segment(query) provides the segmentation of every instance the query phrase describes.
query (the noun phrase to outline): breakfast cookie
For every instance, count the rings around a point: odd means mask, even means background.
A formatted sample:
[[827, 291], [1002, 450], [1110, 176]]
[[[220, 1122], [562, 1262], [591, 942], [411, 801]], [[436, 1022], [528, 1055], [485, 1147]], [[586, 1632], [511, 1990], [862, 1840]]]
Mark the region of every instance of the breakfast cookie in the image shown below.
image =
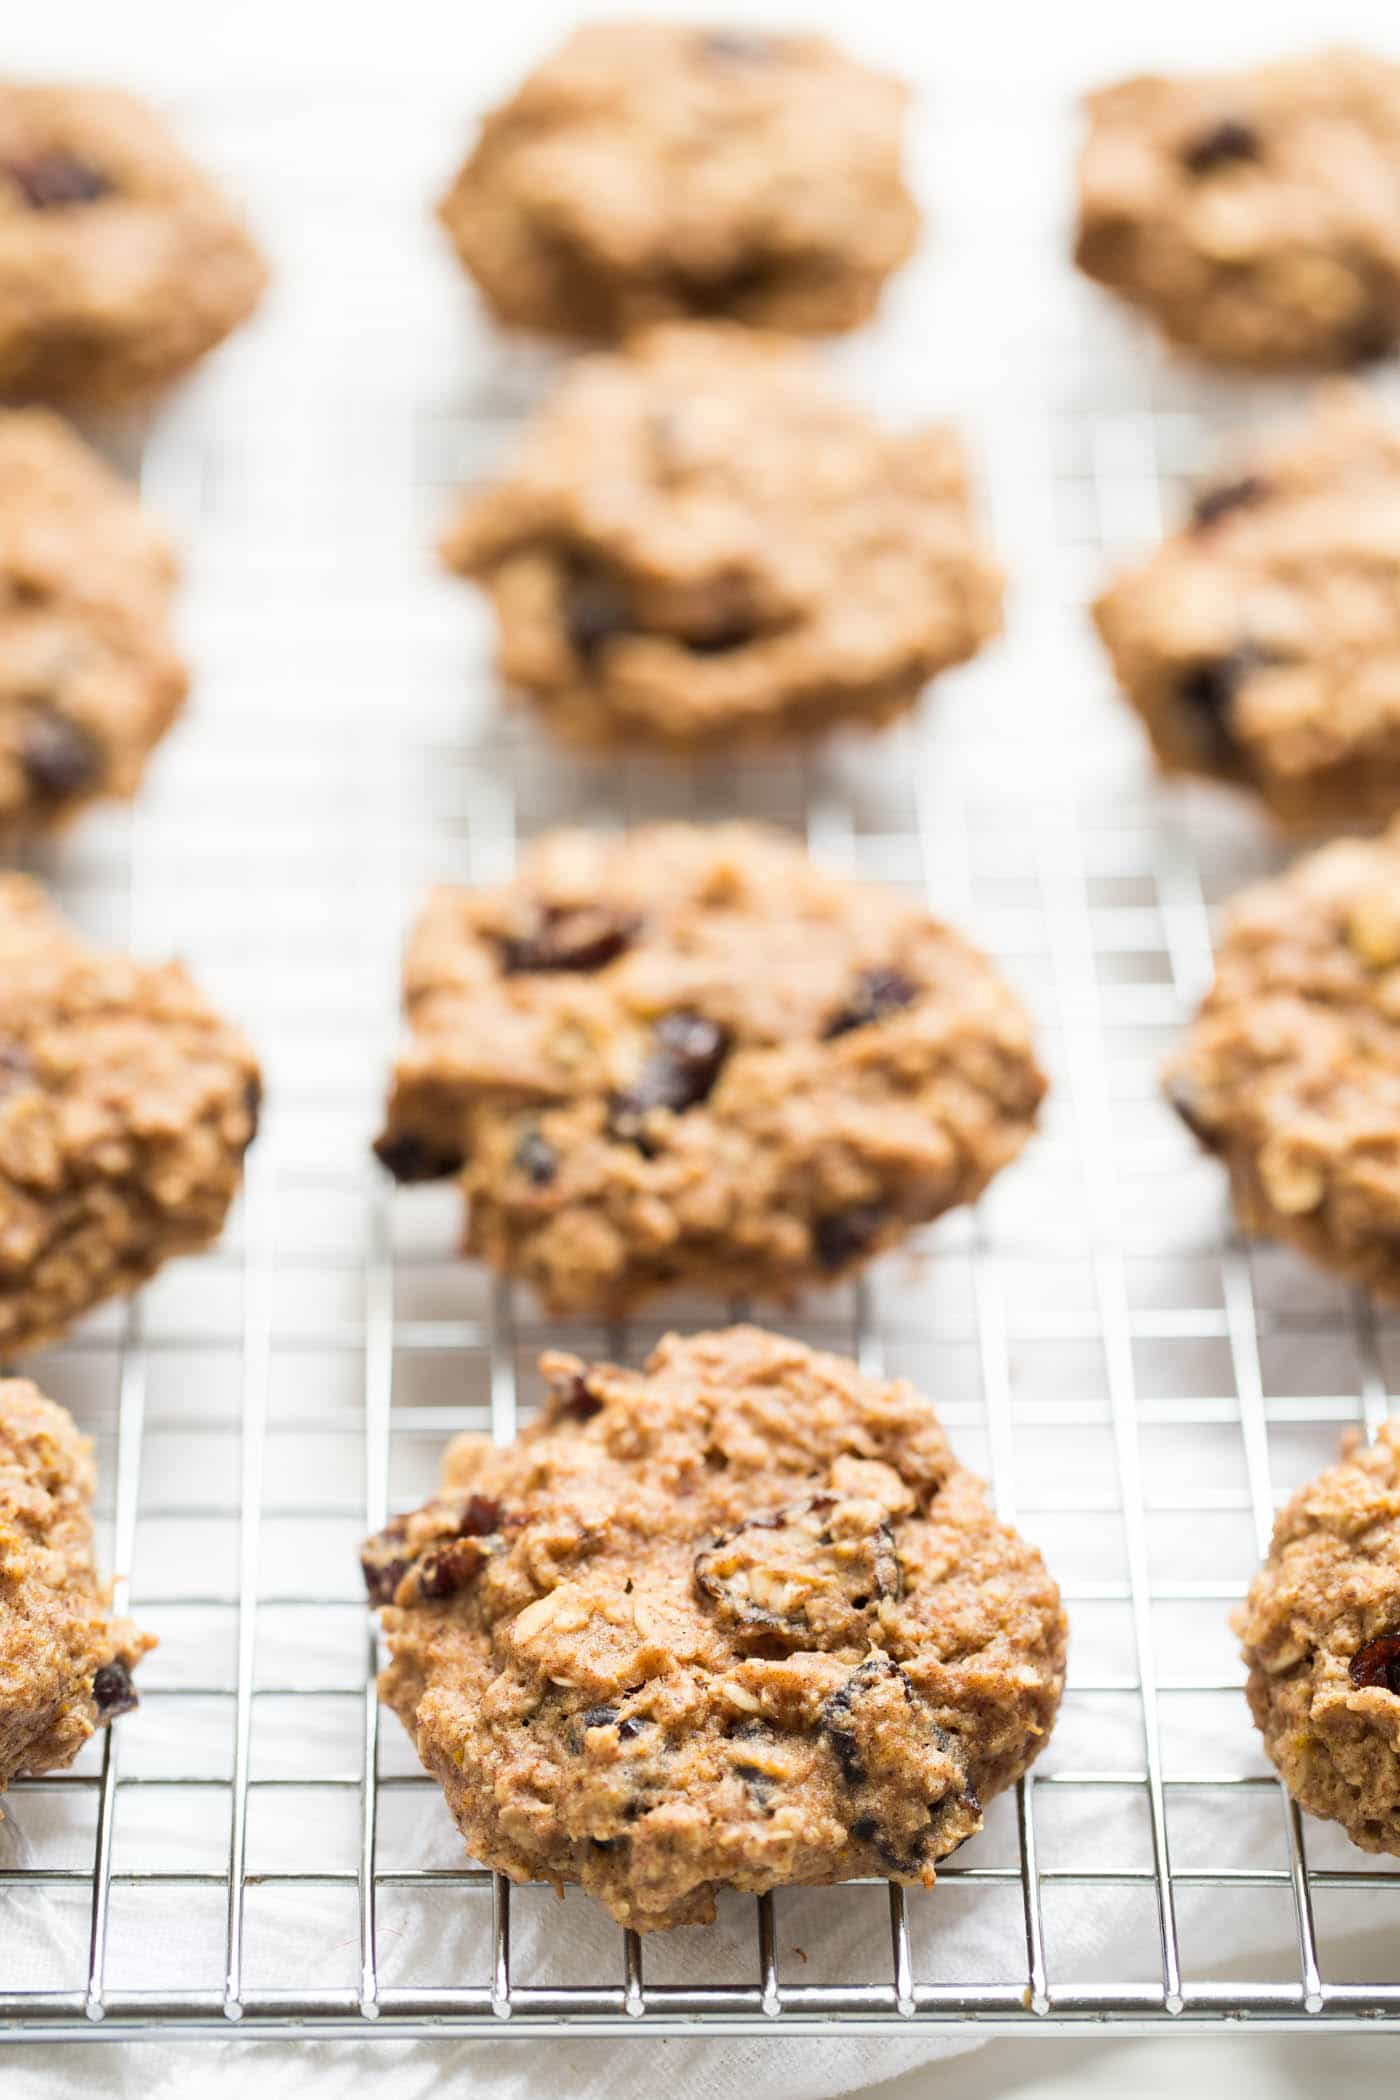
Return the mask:
[[217, 1236], [241, 1178], [243, 1155], [255, 1132], [260, 1095], [258, 1065], [244, 1038], [210, 1009], [179, 965], [152, 967], [89, 949], [56, 913], [38, 886], [19, 875], [0, 875], [0, 1362], [56, 1336], [99, 1301], [135, 1288], [171, 1257], [192, 1253]]
[[1021, 1006], [987, 959], [905, 896], [823, 872], [779, 833], [732, 825], [646, 827], [619, 838], [565, 831], [536, 842], [513, 881], [499, 888], [435, 892], [410, 943], [404, 988], [411, 1036], [396, 1065], [380, 1157], [401, 1182], [460, 1175], [469, 1203], [468, 1250], [530, 1284], [557, 1310], [619, 1313], [671, 1284], [785, 1296], [844, 1275], [952, 1206], [973, 1200], [1028, 1139], [1044, 1087]]
[[906, 1382], [874, 1380], [844, 1361], [750, 1327], [663, 1341], [641, 1373], [554, 1354], [543, 1359], [551, 1403], [508, 1449], [463, 1436], [447, 1452], [440, 1497], [367, 1542], [362, 1562], [392, 1658], [379, 1683], [444, 1792], [473, 1857], [519, 1881], [579, 1882], [623, 1924], [641, 1930], [710, 1921], [719, 1888], [758, 1891], [872, 1875], [931, 1885], [936, 1863], [981, 1826], [981, 1802], [1015, 1782], [1043, 1746], [1063, 1691], [1066, 1627], [1057, 1589], [1035, 1551], [990, 1513], [982, 1484], [954, 1461], [934, 1411]]
[[0, 81], [0, 397], [113, 407], [142, 400], [182, 374], [247, 317], [263, 292], [267, 272], [247, 232], [214, 185], [183, 152], [148, 105], [123, 92], [89, 86], [20, 84]]
[[131, 492], [59, 419], [40, 409], [0, 411], [0, 844], [61, 824], [94, 797], [134, 793], [149, 753], [180, 711], [189, 681], [169, 632], [169, 606], [178, 571], [174, 551]]
[[0, 1380], [0, 1792], [15, 1776], [39, 1774], [69, 1765], [97, 1726], [104, 1726], [137, 1705], [130, 1671], [155, 1641], [124, 1619], [111, 1619], [94, 1564], [90, 1506], [96, 1486], [91, 1448], [67, 1413], [26, 1380]]
[[500, 319], [514, 325], [580, 337], [611, 338], [653, 320], [718, 316], [804, 334], [850, 329], [871, 316], [885, 280], [910, 256], [920, 219], [901, 167], [907, 94], [901, 83], [859, 64], [822, 38], [628, 21], [583, 26], [483, 123], [479, 141], [439, 206], [439, 215], [465, 266]]
[[1190, 519], [1146, 560], [1113, 580], [1093, 609], [1122, 689], [1144, 719], [1158, 759], [1167, 770], [1208, 775], [1251, 793], [1291, 827], [1382, 821], [1400, 808], [1400, 428], [1358, 388], [1338, 382], [1327, 388], [1305, 428], [1242, 453], [1233, 466], [1199, 490]]
[[1089, 134], [1080, 162], [1077, 261], [1084, 271], [1151, 315], [1171, 341], [1219, 364], [1259, 369], [1344, 368], [1388, 352], [1400, 336], [1400, 66], [1368, 53], [1339, 50], [1232, 74], [1172, 78], [1140, 77], [1107, 88], [1088, 98]]
[[676, 325], [649, 331], [623, 349], [576, 362], [532, 422], [505, 476], [470, 499], [443, 544], [448, 566], [485, 584], [498, 617], [500, 671], [508, 685], [532, 698], [552, 727], [578, 742], [728, 752], [738, 743], [814, 733], [841, 721], [878, 725], [911, 706], [934, 673], [970, 658], [1000, 627], [1002, 576], [975, 521], [963, 445], [946, 424], [895, 435], [834, 393], [814, 360], [784, 342], [726, 325]]
[[1338, 841], [1301, 860], [1284, 877], [1254, 886], [1233, 903], [1217, 953], [1215, 985], [1165, 1075], [1167, 1094], [1191, 1130], [1228, 1167], [1238, 1216], [1248, 1232], [1289, 1242], [1323, 1265], [1386, 1297], [1400, 1297], [1400, 825], [1378, 841]]
[[1372, 1447], [1353, 1431], [1343, 1445], [1343, 1460], [1298, 1492], [1276, 1520], [1270, 1552], [1234, 1622], [1249, 1670], [1247, 1696], [1267, 1751], [1296, 1801], [1313, 1814], [1343, 1824], [1354, 1843], [1367, 1852], [1400, 1854], [1400, 1417], [1385, 1423]]

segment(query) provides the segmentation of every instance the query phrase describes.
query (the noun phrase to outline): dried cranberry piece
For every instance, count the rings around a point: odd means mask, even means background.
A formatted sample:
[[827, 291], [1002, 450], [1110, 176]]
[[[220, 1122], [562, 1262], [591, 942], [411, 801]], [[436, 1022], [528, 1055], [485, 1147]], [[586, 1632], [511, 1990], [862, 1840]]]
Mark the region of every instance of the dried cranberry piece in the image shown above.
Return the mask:
[[645, 1145], [643, 1126], [648, 1114], [662, 1108], [678, 1114], [702, 1103], [710, 1095], [728, 1052], [730, 1038], [723, 1026], [692, 1010], [678, 1009], [660, 1018], [654, 1032], [654, 1043], [633, 1086], [611, 1098], [609, 1132], [621, 1141]]
[[814, 1227], [814, 1245], [821, 1265], [832, 1272], [838, 1270], [866, 1250], [878, 1235], [885, 1222], [886, 1214], [880, 1206], [871, 1204], [832, 1214], [817, 1220]]
[[490, 1555], [477, 1536], [459, 1536], [423, 1554], [416, 1564], [416, 1575], [420, 1597], [441, 1601], [456, 1594], [471, 1584]]
[[505, 936], [501, 941], [503, 969], [509, 974], [562, 971], [595, 972], [613, 961], [631, 945], [642, 924], [639, 915], [603, 905], [548, 905], [541, 910], [535, 930], [526, 936]]
[[99, 1716], [106, 1722], [137, 1708], [139, 1701], [127, 1665], [118, 1659], [98, 1668], [93, 1677], [93, 1695]]
[[1180, 157], [1184, 165], [1193, 175], [1203, 176], [1232, 163], [1254, 161], [1262, 157], [1263, 143], [1258, 131], [1244, 119], [1225, 117], [1204, 128], [1183, 146]]
[[513, 1155], [512, 1164], [535, 1187], [547, 1187], [556, 1177], [559, 1161], [557, 1152], [537, 1128], [532, 1127], [523, 1132]]
[[848, 1001], [830, 1020], [823, 1031], [824, 1039], [833, 1039], [851, 1031], [879, 1021], [889, 1014], [906, 1008], [917, 1000], [921, 989], [901, 972], [893, 968], [877, 967], [860, 972]]
[[572, 1376], [566, 1385], [556, 1389], [556, 1403], [559, 1412], [579, 1422], [587, 1421], [603, 1411], [604, 1403], [591, 1391], [586, 1374], [580, 1373]]
[[464, 1163], [460, 1153], [438, 1148], [425, 1139], [411, 1133], [386, 1132], [374, 1141], [373, 1151], [398, 1184], [406, 1185], [451, 1177], [460, 1171]]
[[1246, 475], [1232, 481], [1209, 486], [1198, 493], [1192, 508], [1192, 524], [1199, 529], [1208, 528], [1230, 512], [1258, 505], [1270, 495], [1270, 484], [1259, 475]]
[[61, 149], [54, 149], [23, 160], [6, 163], [5, 171], [18, 187], [31, 210], [46, 210], [95, 201], [111, 192], [114, 187], [108, 177], [75, 155]]
[[1382, 1688], [1400, 1697], [1400, 1632], [1378, 1636], [1365, 1644], [1351, 1659], [1349, 1670], [1353, 1685], [1358, 1688]]
[[360, 1555], [361, 1568], [369, 1602], [377, 1607], [391, 1602], [399, 1584], [411, 1563], [403, 1548], [407, 1527], [405, 1518], [393, 1518], [382, 1530], [364, 1542]]
[[465, 1501], [457, 1523], [457, 1535], [464, 1538], [492, 1535], [501, 1529], [504, 1513], [502, 1504], [494, 1497], [472, 1494]]
[[20, 762], [34, 792], [47, 801], [61, 802], [90, 789], [101, 780], [104, 770], [103, 752], [97, 741], [86, 728], [52, 707], [35, 709], [24, 729], [19, 750]]

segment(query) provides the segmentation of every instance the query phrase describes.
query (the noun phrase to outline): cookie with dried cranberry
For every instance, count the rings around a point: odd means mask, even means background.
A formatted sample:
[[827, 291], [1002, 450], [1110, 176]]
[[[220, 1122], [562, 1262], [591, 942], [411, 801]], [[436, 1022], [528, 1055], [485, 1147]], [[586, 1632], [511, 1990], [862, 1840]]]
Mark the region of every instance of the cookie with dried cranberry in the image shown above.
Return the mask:
[[1267, 1751], [1295, 1799], [1312, 1814], [1341, 1823], [1354, 1843], [1366, 1852], [1400, 1855], [1400, 1417], [1383, 1424], [1372, 1446], [1353, 1431], [1343, 1442], [1343, 1459], [1297, 1493], [1276, 1520], [1270, 1551], [1234, 1621], [1248, 1667], [1247, 1696]]
[[0, 876], [0, 1362], [63, 1333], [74, 1320], [104, 1299], [133, 1290], [172, 1257], [193, 1253], [216, 1237], [239, 1186], [244, 1153], [256, 1129], [260, 1092], [258, 1065], [243, 1036], [211, 1009], [178, 964], [155, 967], [90, 949], [58, 915], [37, 885], [16, 874]]
[[1400, 327], [1400, 66], [1373, 54], [1341, 49], [1228, 74], [1129, 79], [1088, 98], [1089, 132], [1080, 163], [1077, 262], [1087, 274], [1151, 316], [1170, 341], [1218, 364], [1262, 370], [1346, 368], [1394, 349]]
[[1222, 780], [1258, 799], [1278, 820], [1293, 827], [1382, 822], [1400, 808], [1400, 517], [1400, 427], [1357, 388], [1337, 382], [1325, 391], [1305, 426], [1247, 449], [1200, 490], [1188, 520], [1147, 559], [1116, 578], [1098, 599], [1094, 616], [1121, 685], [1143, 719], [1163, 768]]
[[26, 1380], [0, 1380], [0, 1792], [17, 1776], [36, 1775], [69, 1765], [93, 1732], [137, 1705], [130, 1671], [155, 1641], [124, 1619], [113, 1619], [95, 1568], [90, 1510], [96, 1479], [90, 1444], [78, 1432], [70, 1416]]
[[1165, 1076], [1167, 1094], [1193, 1132], [1228, 1168], [1237, 1213], [1247, 1231], [1286, 1242], [1332, 1271], [1388, 1298], [1400, 1298], [1400, 828], [1398, 824], [1382, 839], [1338, 841], [1299, 861], [1285, 876], [1248, 889], [1232, 904], [1217, 951], [1215, 982]]
[[246, 229], [215, 185], [183, 151], [151, 108], [130, 94], [100, 87], [26, 84], [0, 81], [0, 397], [108, 408], [140, 402], [183, 374], [249, 315], [265, 289], [266, 269]]
[[462, 262], [499, 318], [513, 325], [579, 337], [610, 338], [657, 319], [722, 316], [795, 333], [847, 330], [870, 317], [886, 280], [914, 248], [920, 217], [901, 168], [907, 92], [901, 83], [851, 59], [825, 39], [632, 21], [584, 25], [485, 120], [477, 143], [438, 209]]
[[757, 1892], [873, 1874], [930, 1885], [938, 1862], [981, 1826], [983, 1801], [1015, 1782], [1044, 1745], [1062, 1694], [1067, 1630], [1058, 1591], [1035, 1551], [991, 1514], [982, 1485], [954, 1460], [932, 1407], [905, 1382], [870, 1378], [850, 1363], [751, 1327], [663, 1341], [641, 1373], [554, 1354], [544, 1359], [550, 1405], [507, 1449], [465, 1436], [447, 1451], [440, 1496], [367, 1543], [363, 1565], [390, 1655], [379, 1686], [444, 1791], [472, 1856], [519, 1881], [581, 1882], [623, 1925], [644, 1930], [709, 1921], [720, 1888]]
[[170, 603], [178, 572], [174, 550], [125, 484], [58, 418], [40, 409], [0, 411], [0, 846], [61, 825], [96, 798], [134, 793], [150, 752], [180, 713], [189, 680], [170, 633]]
[[408, 948], [405, 983], [410, 1037], [396, 1065], [379, 1157], [402, 1182], [459, 1175], [469, 1203], [467, 1247], [562, 1311], [622, 1312], [669, 1285], [784, 1296], [846, 1275], [949, 1207], [973, 1200], [1030, 1136], [1043, 1086], [1022, 1007], [988, 960], [907, 897], [825, 872], [780, 833], [734, 824], [650, 826], [616, 838], [566, 831], [536, 842], [513, 881], [499, 888], [436, 892]]
[[549, 726], [577, 743], [727, 753], [737, 744], [815, 735], [841, 723], [876, 727], [910, 708], [934, 674], [971, 657], [1000, 627], [1002, 576], [976, 521], [964, 448], [946, 424], [896, 434], [835, 393], [812, 358], [787, 343], [730, 326], [673, 325], [572, 365], [532, 422], [503, 477], [471, 496], [443, 544], [447, 565], [486, 588], [498, 620], [498, 663], [507, 687], [531, 700]]

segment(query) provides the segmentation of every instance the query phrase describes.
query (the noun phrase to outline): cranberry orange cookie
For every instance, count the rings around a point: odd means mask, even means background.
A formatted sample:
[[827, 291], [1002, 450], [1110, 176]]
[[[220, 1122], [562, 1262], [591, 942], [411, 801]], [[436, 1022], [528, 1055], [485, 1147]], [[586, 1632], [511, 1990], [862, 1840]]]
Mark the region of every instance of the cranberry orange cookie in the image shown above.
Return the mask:
[[265, 267], [245, 228], [211, 182], [176, 144], [152, 110], [129, 94], [101, 88], [0, 83], [0, 396], [109, 407], [141, 400], [183, 373], [249, 315], [266, 285]]
[[1234, 902], [1219, 949], [1215, 984], [1166, 1075], [1166, 1092], [1191, 1130], [1229, 1169], [1236, 1209], [1247, 1231], [1287, 1241], [1328, 1268], [1387, 1297], [1400, 1297], [1400, 826], [1379, 841], [1339, 841], [1300, 861], [1285, 877], [1253, 887]]
[[187, 686], [187, 673], [170, 637], [167, 612], [178, 569], [173, 550], [123, 483], [57, 418], [37, 409], [0, 413], [0, 841], [61, 823], [97, 795], [130, 795], [139, 783], [147, 756], [181, 709]]
[[94, 1566], [90, 1505], [96, 1483], [91, 1451], [66, 1412], [24, 1380], [0, 1380], [0, 1792], [11, 1779], [69, 1765], [92, 1733], [138, 1704], [129, 1672], [155, 1641], [124, 1620], [112, 1620]]
[[886, 278], [908, 258], [920, 220], [900, 165], [907, 92], [901, 84], [850, 59], [820, 36], [783, 36], [629, 21], [584, 26], [486, 120], [478, 143], [438, 209], [442, 223], [486, 299], [505, 322], [566, 335], [608, 338], [657, 319], [719, 315], [795, 333], [849, 329], [870, 317]]
[[962, 444], [946, 425], [895, 435], [832, 392], [815, 362], [781, 341], [726, 326], [674, 326], [650, 331], [621, 351], [574, 364], [529, 428], [514, 464], [497, 484], [472, 497], [443, 545], [447, 564], [489, 589], [500, 628], [499, 667], [508, 684], [532, 697], [552, 727], [578, 741], [729, 751], [738, 741], [817, 732], [844, 720], [876, 725], [911, 707], [931, 675], [970, 657], [999, 629], [1002, 577], [975, 522]]
[[1336, 384], [1303, 430], [1257, 449], [1199, 493], [1191, 520], [1143, 563], [1115, 580], [1096, 603], [1095, 617], [1119, 679], [1147, 727], [1159, 760], [1167, 769], [1212, 775], [1253, 793], [1281, 820], [1294, 826], [1382, 820], [1400, 808], [1400, 430], [1357, 389]]
[[1235, 1620], [1249, 1669], [1247, 1697], [1267, 1750], [1294, 1798], [1311, 1813], [1340, 1823], [1365, 1852], [1400, 1854], [1400, 1421], [1399, 1417], [1383, 1425], [1373, 1447], [1351, 1434], [1341, 1461], [1299, 1492], [1277, 1518], [1270, 1552]]
[[1089, 98], [1090, 133], [1081, 161], [1077, 261], [1084, 271], [1151, 315], [1170, 340], [1223, 365], [1262, 369], [1345, 367], [1391, 350], [1400, 334], [1400, 66], [1370, 54], [1340, 50], [1228, 75], [1130, 79]]
[[1043, 1087], [1021, 1005], [985, 958], [903, 896], [826, 874], [781, 835], [737, 825], [647, 827], [618, 839], [564, 832], [539, 841], [506, 887], [434, 894], [411, 942], [405, 976], [411, 1038], [396, 1066], [380, 1158], [404, 1182], [460, 1174], [469, 1202], [468, 1248], [530, 1284], [557, 1310], [620, 1312], [669, 1284], [783, 1295], [845, 1274], [951, 1206], [973, 1200], [1030, 1136]]
[[152, 967], [88, 949], [27, 878], [0, 875], [0, 1361], [55, 1336], [100, 1300], [135, 1288], [169, 1258], [194, 1252], [217, 1236], [240, 1181], [243, 1155], [255, 1131], [260, 1091], [257, 1061], [241, 1035], [209, 1009], [179, 965]]
[[1014, 1782], [1043, 1746], [1061, 1698], [1067, 1630], [1057, 1590], [1036, 1552], [990, 1514], [982, 1484], [954, 1461], [932, 1407], [905, 1383], [873, 1380], [846, 1362], [752, 1328], [663, 1341], [642, 1373], [547, 1356], [551, 1406], [507, 1450], [465, 1437], [448, 1450], [440, 1497], [367, 1543], [363, 1568], [392, 1656], [379, 1685], [443, 1789], [472, 1855], [515, 1879], [582, 1883], [623, 1924], [641, 1930], [710, 1921], [719, 1888], [759, 1891], [874, 1874], [931, 1885], [936, 1863], [981, 1826], [981, 1802]]

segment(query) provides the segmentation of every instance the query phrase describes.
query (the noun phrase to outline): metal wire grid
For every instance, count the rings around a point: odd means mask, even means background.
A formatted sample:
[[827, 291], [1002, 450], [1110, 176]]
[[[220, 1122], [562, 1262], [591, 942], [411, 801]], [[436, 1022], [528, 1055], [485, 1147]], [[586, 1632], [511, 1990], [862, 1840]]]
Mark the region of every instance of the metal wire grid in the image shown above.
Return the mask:
[[[250, 464], [260, 391], [176, 414], [147, 452], [147, 480], [216, 564], [261, 545], [240, 583], [194, 578], [207, 709], [135, 817], [95, 823], [54, 870], [71, 905], [154, 952], [176, 940], [257, 1033], [272, 1066], [272, 1110], [239, 1219], [219, 1253], [161, 1280], [125, 1315], [102, 1317], [39, 1370], [102, 1436], [118, 1597], [164, 1638], [143, 1672], [143, 1709], [70, 1773], [14, 1787], [0, 1857], [0, 2037], [150, 2034], [661, 2034], [978, 2026], [983, 2032], [1198, 2029], [1244, 2014], [1265, 2025], [1369, 2026], [1400, 2014], [1400, 1987], [1353, 1928], [1393, 1929], [1400, 1878], [1300, 1820], [1256, 1755], [1222, 1621], [1267, 1535], [1278, 1494], [1325, 1458], [1341, 1423], [1382, 1419], [1395, 1337], [1368, 1305], [1224, 1235], [1218, 1198], [1176, 1200], [1202, 1173], [1154, 1100], [1157, 1051], [1193, 1005], [1209, 966], [1208, 906], [1262, 850], [1248, 826], [1156, 795], [1071, 617], [1108, 549], [1149, 535], [1205, 443], [1212, 403], [1140, 362], [1127, 393], [1085, 383], [1041, 341], [1048, 381], [973, 405], [998, 532], [1023, 589], [1018, 639], [881, 746], [714, 776], [568, 766], [487, 708], [463, 741], [460, 692], [489, 686], [459, 598], [398, 597], [328, 659], [329, 618], [384, 561], [367, 475], [323, 577], [305, 573], [303, 533], [348, 495], [315, 496], [316, 443], [288, 464], [286, 415]], [[1046, 1543], [1076, 1627], [1070, 1686], [1057, 1739], [993, 1830], [946, 1867], [933, 1893], [889, 1889], [886, 1949], [824, 1981], [804, 1981], [783, 1897], [758, 1899], [739, 1975], [707, 1981], [697, 1936], [647, 1946], [598, 1922], [590, 1980], [551, 1977], [547, 1927], [521, 1976], [521, 1893], [483, 1870], [401, 1857], [390, 1827], [399, 1806], [434, 1794], [373, 1698], [374, 1645], [354, 1595], [353, 1540], [423, 1493], [437, 1448], [462, 1425], [512, 1434], [544, 1331], [529, 1308], [451, 1260], [449, 1217], [433, 1196], [390, 1198], [360, 1162], [393, 1029], [391, 989], [400, 928], [427, 873], [497, 874], [517, 834], [572, 815], [615, 824], [663, 806], [716, 815], [740, 807], [804, 822], [814, 848], [861, 871], [918, 886], [1001, 955], [1035, 1006], [1056, 1091], [1044, 1137], [976, 1212], [929, 1234], [930, 1268], [889, 1261], [860, 1289], [803, 1310], [801, 1334], [923, 1379], [1004, 1512]], [[444, 481], [494, 447], [489, 424], [518, 405], [499, 371], [467, 402], [428, 397], [433, 464], [397, 464], [418, 547]], [[401, 1916], [440, 1901], [490, 1912], [477, 1979], [393, 1962]], [[290, 1981], [259, 1966], [259, 1907], [270, 1897], [343, 1903], [346, 1929], [333, 1982], [319, 1909]], [[319, 662], [320, 694], [294, 704], [295, 663], [268, 698], [218, 704], [273, 636]], [[67, 1904], [81, 1924], [63, 1974], [13, 1981], [44, 1904]], [[207, 1801], [205, 1850], [162, 1864], [162, 1826]], [[658, 1329], [569, 1332], [568, 1342], [635, 1360]], [[995, 1960], [960, 1970], [950, 1925], [986, 1917]], [[1176, 1543], [1232, 1539], [1218, 1572], [1181, 1574]], [[294, 1831], [313, 1801], [342, 1819], [308, 1860]], [[1190, 1749], [1206, 1709], [1233, 1749], [1202, 1767]], [[347, 429], [345, 392], [330, 388], [312, 439]], [[286, 569], [311, 606], [293, 631], [276, 591]], [[1219, 1916], [1257, 1898], [1258, 1919], [1218, 1943]], [[1085, 1484], [1061, 1490], [1049, 1455], [1067, 1446]], [[833, 1910], [881, 1896], [857, 1884], [814, 1899]], [[335, 1750], [323, 1756], [310, 1714], [331, 1711]], [[379, 680], [391, 660], [403, 704], [387, 714]], [[996, 704], [1030, 693], [1011, 739]], [[266, 362], [282, 394], [293, 381], [285, 347]], [[275, 501], [248, 497], [258, 464], [276, 480]], [[1055, 690], [1054, 720], [1037, 722], [1036, 683]]]

